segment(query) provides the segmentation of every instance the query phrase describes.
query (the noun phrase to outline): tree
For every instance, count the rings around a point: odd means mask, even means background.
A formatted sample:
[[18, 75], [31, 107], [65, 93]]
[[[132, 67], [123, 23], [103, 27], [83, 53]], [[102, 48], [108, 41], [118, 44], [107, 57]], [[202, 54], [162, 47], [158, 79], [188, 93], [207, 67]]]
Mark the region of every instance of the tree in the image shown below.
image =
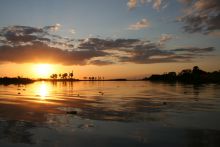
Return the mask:
[[66, 73], [62, 74], [62, 79], [67, 79], [68, 75], [69, 74]]
[[56, 74], [52, 74], [50, 77], [50, 78], [55, 79], [57, 79], [58, 75]]
[[192, 73], [195, 74], [199, 74], [200, 70], [198, 66], [194, 66], [193, 69]]
[[178, 76], [190, 75], [192, 72], [192, 70], [190, 69], [185, 69], [181, 71]]
[[69, 72], [69, 77], [72, 79], [74, 75], [73, 74], [73, 70], [70, 74]]

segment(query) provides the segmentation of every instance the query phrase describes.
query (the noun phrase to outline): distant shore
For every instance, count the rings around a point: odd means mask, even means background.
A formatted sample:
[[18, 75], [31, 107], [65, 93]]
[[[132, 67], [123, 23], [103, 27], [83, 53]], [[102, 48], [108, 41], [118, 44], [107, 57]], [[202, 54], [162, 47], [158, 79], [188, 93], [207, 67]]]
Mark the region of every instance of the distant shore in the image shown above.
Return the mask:
[[157, 81], [169, 82], [169, 83], [173, 82], [177, 82], [193, 84], [197, 84], [214, 83], [220, 83], [220, 69], [219, 71], [207, 72], [203, 70], [201, 70], [198, 66], [194, 66], [193, 69], [185, 69], [181, 71], [181, 72], [177, 74], [176, 72], [170, 72], [162, 74], [161, 75], [157, 74], [152, 75], [149, 77], [144, 78], [143, 80], [152, 81], [154, 82]]
[[97, 80], [99, 79], [95, 80], [89, 80], [75, 79], [39, 79], [35, 81], [44, 81], [59, 82], [70, 82], [85, 81], [129, 81], [131, 80], [125, 79], [111, 79]]
[[0, 77], [0, 84], [4, 85], [17, 84], [29, 84], [39, 81], [57, 82], [72, 82], [87, 81], [129, 81], [126, 79], [114, 79], [98, 80], [89, 80], [73, 79], [32, 79], [28, 78], [14, 77]]
[[6, 85], [15, 84], [29, 84], [34, 82], [36, 81], [28, 78], [15, 77], [11, 78], [7, 77], [2, 77], [4, 78], [0, 78], [0, 84]]
[[176, 72], [170, 72], [159, 75], [160, 74], [154, 74], [149, 77], [146, 77], [142, 79], [133, 80], [129, 80], [125, 78], [108, 79], [100, 78], [89, 78], [85, 79], [65, 78], [57, 78], [57, 76], [50, 78], [46, 79], [40, 78], [42, 79], [34, 79], [18, 77], [12, 77], [14, 78], [6, 77], [0, 77], [0, 84], [8, 85], [11, 84], [29, 84], [38, 81], [60, 82], [69, 82], [88, 81], [147, 81], [158, 82], [156, 81], [171, 83], [177, 82], [193, 84], [212, 83], [220, 83], [220, 70], [218, 71], [208, 72], [201, 70], [198, 66], [194, 66], [192, 70], [190, 69], [185, 69], [181, 71], [181, 72], [177, 74]]

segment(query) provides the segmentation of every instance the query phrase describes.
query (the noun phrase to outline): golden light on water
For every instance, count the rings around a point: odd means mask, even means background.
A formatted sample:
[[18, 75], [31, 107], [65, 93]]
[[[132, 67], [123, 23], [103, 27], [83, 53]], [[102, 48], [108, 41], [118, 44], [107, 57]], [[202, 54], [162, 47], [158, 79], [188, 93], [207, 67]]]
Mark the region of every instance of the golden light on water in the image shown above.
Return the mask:
[[49, 88], [47, 84], [43, 82], [39, 85], [40, 86], [36, 88], [36, 95], [39, 96], [41, 100], [45, 100], [49, 93]]
[[53, 97], [52, 99], [51, 94], [51, 92], [53, 88], [54, 87], [50, 87], [52, 86], [47, 82], [41, 81], [43, 82], [37, 82], [33, 84], [30, 88], [33, 90], [30, 94], [30, 95], [34, 95], [34, 99], [30, 100], [35, 103], [48, 104], [57, 104], [57, 103], [52, 101], [57, 98]]

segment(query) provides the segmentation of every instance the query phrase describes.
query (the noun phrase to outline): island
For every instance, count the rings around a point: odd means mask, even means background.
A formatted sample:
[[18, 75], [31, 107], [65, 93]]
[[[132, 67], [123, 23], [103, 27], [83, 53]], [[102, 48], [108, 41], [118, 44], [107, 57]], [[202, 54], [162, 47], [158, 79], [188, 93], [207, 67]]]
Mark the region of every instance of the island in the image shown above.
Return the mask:
[[220, 83], [220, 69], [219, 71], [207, 72], [201, 69], [197, 66], [194, 66], [193, 69], [185, 69], [178, 73], [178, 74], [175, 72], [170, 72], [162, 74], [154, 74], [149, 77], [146, 77], [142, 80], [153, 81], [158, 81], [171, 82], [175, 82], [192, 83], [198, 84], [201, 83]]

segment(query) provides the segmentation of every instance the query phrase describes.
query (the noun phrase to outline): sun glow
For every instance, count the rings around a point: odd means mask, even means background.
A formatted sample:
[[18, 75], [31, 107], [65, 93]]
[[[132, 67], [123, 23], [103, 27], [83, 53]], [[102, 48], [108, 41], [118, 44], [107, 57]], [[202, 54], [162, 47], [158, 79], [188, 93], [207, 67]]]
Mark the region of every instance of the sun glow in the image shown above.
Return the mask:
[[34, 70], [36, 77], [45, 78], [49, 78], [50, 74], [51, 75], [53, 71], [52, 65], [48, 64], [38, 64], [34, 66]]

